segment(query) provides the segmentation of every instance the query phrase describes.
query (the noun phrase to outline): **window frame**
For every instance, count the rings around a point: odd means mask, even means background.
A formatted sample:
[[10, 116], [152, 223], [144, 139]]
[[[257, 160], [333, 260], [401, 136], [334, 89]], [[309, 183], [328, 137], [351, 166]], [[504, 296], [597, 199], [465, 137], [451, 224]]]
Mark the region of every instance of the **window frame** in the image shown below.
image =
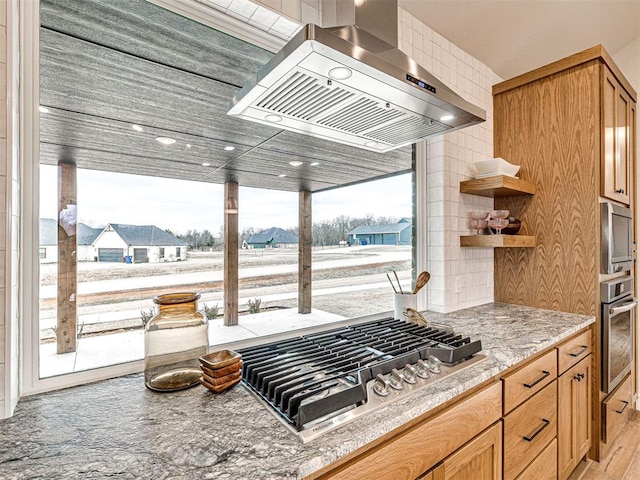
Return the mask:
[[[20, 47], [21, 61], [19, 69], [19, 78], [21, 87], [20, 98], [20, 208], [19, 247], [21, 252], [18, 276], [20, 287], [19, 310], [21, 334], [19, 361], [21, 396], [25, 396], [88, 383], [142, 371], [144, 364], [142, 360], [44, 378], [39, 377], [39, 170], [39, 85], [39, 27], [40, 23], [39, 0], [29, 1], [21, 0], [20, 31]], [[169, 10], [274, 52], [284, 45], [284, 41], [245, 23], [197, 3], [186, 3], [169, 0], [148, 0]], [[418, 160], [414, 173], [416, 180], [414, 187], [415, 203], [414, 223], [416, 230], [413, 252], [415, 264], [420, 271], [426, 266], [425, 249], [426, 235], [426, 222], [421, 222], [420, 218], [425, 218], [426, 198], [426, 176], [422, 174], [426, 160], [426, 146], [424, 141], [418, 144]], [[419, 309], [426, 305], [426, 293], [419, 300]], [[181, 248], [177, 247], [177, 256], [181, 255]]]

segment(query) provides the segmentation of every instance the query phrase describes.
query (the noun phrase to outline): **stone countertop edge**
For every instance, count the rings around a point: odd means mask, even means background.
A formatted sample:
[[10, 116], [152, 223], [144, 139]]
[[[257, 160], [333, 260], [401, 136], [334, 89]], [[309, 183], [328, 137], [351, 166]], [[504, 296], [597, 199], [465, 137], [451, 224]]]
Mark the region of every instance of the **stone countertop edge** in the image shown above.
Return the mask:
[[456, 331], [472, 338], [481, 340], [485, 359], [396, 402], [304, 444], [282, 425], [274, 415], [241, 385], [218, 395], [200, 387], [172, 393], [158, 394], [145, 388], [142, 374], [137, 374], [22, 398], [19, 402], [13, 417], [0, 421], [0, 478], [22, 479], [39, 478], [78, 478], [169, 479], [299, 479], [310, 475], [399, 427], [492, 378], [496, 378], [506, 369], [567, 338], [595, 322], [593, 317], [498, 303], [492, 303], [444, 314], [429, 312], [424, 314], [428, 321], [451, 325]]

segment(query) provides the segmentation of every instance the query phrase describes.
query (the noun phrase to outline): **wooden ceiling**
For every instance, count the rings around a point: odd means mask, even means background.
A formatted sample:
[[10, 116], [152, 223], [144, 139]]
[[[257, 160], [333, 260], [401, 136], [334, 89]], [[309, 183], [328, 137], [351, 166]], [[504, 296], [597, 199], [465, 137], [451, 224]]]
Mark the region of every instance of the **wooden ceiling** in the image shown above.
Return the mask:
[[[75, 162], [79, 168], [216, 183], [235, 181], [243, 186], [290, 191], [306, 190], [314, 192], [406, 172], [411, 170], [411, 146], [385, 154], [378, 154], [233, 118], [226, 114], [232, 97], [273, 55], [269, 52], [142, 0], [107, 2], [103, 0], [41, 0], [40, 59], [40, 103], [50, 111], [40, 114], [41, 163], [54, 165], [61, 161]], [[176, 144], [164, 146], [155, 140], [159, 136], [174, 137]], [[302, 166], [294, 167], [288, 163], [293, 160], [303, 161]], [[142, 126], [143, 132], [134, 131], [133, 125]], [[232, 152], [224, 150], [225, 145], [236, 147]]]

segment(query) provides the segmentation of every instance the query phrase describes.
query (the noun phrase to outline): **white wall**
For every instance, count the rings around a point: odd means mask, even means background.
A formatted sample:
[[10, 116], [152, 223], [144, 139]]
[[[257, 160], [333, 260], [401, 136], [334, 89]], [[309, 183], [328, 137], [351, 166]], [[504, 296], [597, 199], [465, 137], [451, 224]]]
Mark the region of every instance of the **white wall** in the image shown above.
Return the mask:
[[640, 92], [640, 37], [639, 37], [622, 49], [615, 53], [611, 52], [614, 60], [618, 66], [637, 92]]
[[486, 248], [460, 248], [458, 236], [469, 234], [467, 213], [471, 210], [492, 209], [493, 200], [459, 193], [459, 181], [471, 178], [470, 165], [475, 161], [493, 157], [493, 142], [492, 85], [503, 80], [489, 68], [402, 9], [399, 9], [399, 48], [450, 87], [466, 100], [486, 110], [488, 119], [484, 123], [428, 140], [426, 152], [426, 160], [427, 194], [426, 218], [419, 219], [427, 224], [428, 233], [426, 263], [418, 268], [426, 268], [431, 274], [427, 297], [427, 308], [434, 311], [447, 312], [493, 301], [493, 250]]

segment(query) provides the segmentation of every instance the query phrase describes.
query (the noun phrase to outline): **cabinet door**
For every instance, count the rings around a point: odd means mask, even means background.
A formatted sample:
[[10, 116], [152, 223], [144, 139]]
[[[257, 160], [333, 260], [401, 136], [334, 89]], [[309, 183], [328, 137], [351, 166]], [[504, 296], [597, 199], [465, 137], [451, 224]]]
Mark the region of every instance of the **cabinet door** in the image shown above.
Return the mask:
[[591, 415], [590, 401], [591, 393], [591, 356], [588, 356], [566, 372], [559, 379], [558, 404], [558, 476], [560, 480], [567, 479], [581, 459], [589, 450], [591, 443], [591, 425], [590, 421]]
[[440, 465], [433, 470], [433, 480], [500, 480], [502, 476], [502, 434], [501, 423], [498, 422], [450, 456]]
[[632, 101], [626, 92], [607, 68], [603, 66], [604, 73], [603, 78], [603, 88], [602, 107], [603, 123], [602, 142], [603, 146], [602, 159], [602, 184], [601, 195], [628, 205], [630, 201], [630, 193], [631, 143], [630, 139], [631, 133], [631, 111]]

